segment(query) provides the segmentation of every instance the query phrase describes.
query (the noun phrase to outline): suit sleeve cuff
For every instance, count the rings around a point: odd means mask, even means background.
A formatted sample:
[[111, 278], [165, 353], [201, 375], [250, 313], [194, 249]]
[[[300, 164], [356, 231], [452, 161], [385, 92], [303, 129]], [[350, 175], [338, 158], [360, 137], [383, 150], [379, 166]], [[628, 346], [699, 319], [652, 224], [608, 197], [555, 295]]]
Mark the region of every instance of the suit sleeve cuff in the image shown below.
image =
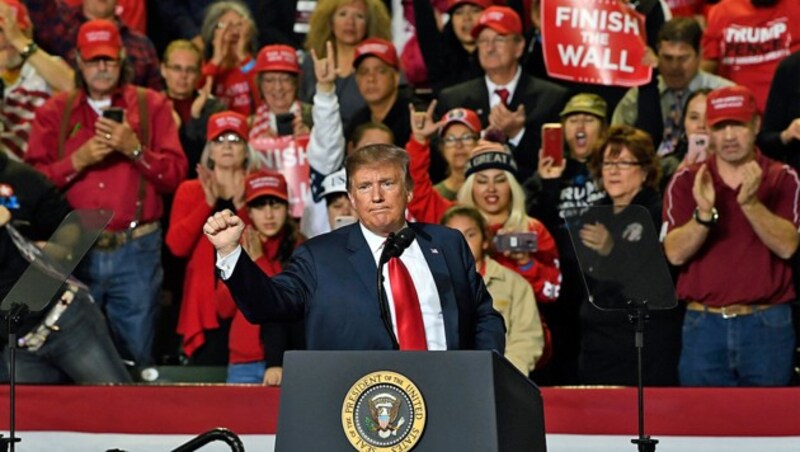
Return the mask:
[[218, 270], [219, 276], [224, 280], [229, 279], [233, 272], [235, 266], [241, 254], [242, 250], [242, 246], [238, 246], [235, 250], [226, 256], [222, 257], [218, 252], [217, 257], [216, 266]]

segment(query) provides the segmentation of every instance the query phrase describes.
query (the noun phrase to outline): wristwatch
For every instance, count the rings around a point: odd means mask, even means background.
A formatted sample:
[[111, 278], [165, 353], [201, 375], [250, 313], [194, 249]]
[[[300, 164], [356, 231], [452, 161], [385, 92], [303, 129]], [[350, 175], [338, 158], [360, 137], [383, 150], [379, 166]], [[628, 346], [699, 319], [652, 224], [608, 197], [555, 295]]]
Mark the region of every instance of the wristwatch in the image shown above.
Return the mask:
[[32, 41], [26, 45], [19, 53], [20, 57], [24, 60], [26, 60], [33, 54], [38, 50], [38, 45], [33, 41]]
[[700, 217], [700, 213], [699, 208], [695, 208], [693, 215], [694, 220], [699, 224], [706, 227], [710, 227], [716, 223], [719, 218], [719, 214], [716, 208], [712, 206], [711, 213], [711, 218], [708, 220], [702, 220]]
[[142, 156], [144, 152], [144, 148], [140, 143], [131, 153], [130, 158], [133, 160], [139, 160]]

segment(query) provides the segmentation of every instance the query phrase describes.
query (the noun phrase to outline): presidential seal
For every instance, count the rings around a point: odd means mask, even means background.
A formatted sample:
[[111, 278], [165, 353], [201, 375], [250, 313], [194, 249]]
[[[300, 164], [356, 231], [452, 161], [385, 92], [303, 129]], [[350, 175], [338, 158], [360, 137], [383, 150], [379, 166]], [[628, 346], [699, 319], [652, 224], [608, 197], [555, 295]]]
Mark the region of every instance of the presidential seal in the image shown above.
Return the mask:
[[421, 393], [414, 383], [402, 374], [389, 371], [377, 371], [364, 376], [351, 387], [345, 398], [342, 409], [342, 423], [345, 435], [356, 450], [363, 451], [389, 452], [408, 451], [414, 447], [422, 436], [426, 422], [426, 407]]

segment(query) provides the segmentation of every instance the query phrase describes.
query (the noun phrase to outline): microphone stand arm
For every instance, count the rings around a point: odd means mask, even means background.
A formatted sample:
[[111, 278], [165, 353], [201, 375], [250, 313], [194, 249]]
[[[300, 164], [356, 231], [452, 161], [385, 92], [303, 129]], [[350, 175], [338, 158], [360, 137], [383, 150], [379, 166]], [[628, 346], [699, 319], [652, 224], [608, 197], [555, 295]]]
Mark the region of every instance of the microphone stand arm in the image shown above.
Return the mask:
[[387, 298], [385, 295], [384, 285], [383, 268], [388, 259], [386, 259], [382, 256], [379, 263], [377, 271], [377, 280], [376, 285], [378, 302], [380, 307], [381, 319], [386, 329], [392, 343], [392, 350], [399, 350], [399, 344], [395, 336], [391, 320], [391, 316], [389, 311]]

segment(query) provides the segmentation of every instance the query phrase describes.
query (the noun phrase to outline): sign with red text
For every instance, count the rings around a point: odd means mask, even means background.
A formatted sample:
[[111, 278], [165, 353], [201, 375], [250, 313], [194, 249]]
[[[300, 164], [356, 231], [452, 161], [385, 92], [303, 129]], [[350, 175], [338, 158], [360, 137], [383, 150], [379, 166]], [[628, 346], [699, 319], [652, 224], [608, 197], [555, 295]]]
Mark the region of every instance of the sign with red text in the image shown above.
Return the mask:
[[250, 140], [250, 144], [258, 156], [262, 168], [280, 172], [287, 180], [291, 216], [298, 218], [302, 217], [305, 200], [311, 199], [310, 186], [310, 168], [307, 156], [307, 148], [309, 140], [308, 134], [297, 136], [290, 135], [271, 137], [261, 137]]
[[646, 51], [646, 35], [644, 17], [618, 0], [541, 0], [542, 42], [547, 73], [552, 77], [582, 83], [622, 86], [627, 87], [643, 85], [651, 79], [652, 67], [641, 63]]

